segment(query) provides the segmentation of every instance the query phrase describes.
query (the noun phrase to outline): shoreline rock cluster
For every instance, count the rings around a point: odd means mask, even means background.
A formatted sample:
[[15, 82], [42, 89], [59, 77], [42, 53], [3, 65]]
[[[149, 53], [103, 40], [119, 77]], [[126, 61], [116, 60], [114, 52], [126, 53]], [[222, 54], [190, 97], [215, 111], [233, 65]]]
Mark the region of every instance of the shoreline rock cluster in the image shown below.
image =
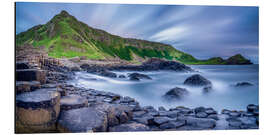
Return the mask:
[[[109, 92], [95, 90], [82, 88], [67, 84], [66, 80], [72, 79], [73, 75], [72, 69], [55, 65], [48, 65], [42, 69], [33, 68], [26, 62], [21, 62], [15, 65], [19, 68], [16, 71], [16, 133], [33, 133], [56, 132], [64, 133], [71, 132], [119, 132], [142, 131], [167, 131], [190, 130], [230, 129], [258, 129], [259, 123], [259, 107], [256, 105], [248, 105], [246, 111], [236, 111], [224, 110], [220, 114], [212, 108], [199, 107], [195, 108], [179, 107], [173, 108], [166, 110], [163, 106], [156, 109], [151, 106], [142, 106], [133, 98]], [[25, 80], [23, 76], [34, 76], [30, 79]], [[151, 78], [139, 75], [139, 79], [144, 78]], [[34, 113], [36, 117], [30, 117]], [[178, 69], [172, 66], [171, 69]], [[31, 72], [27, 71], [31, 68]], [[95, 72], [99, 74], [101, 72]], [[17, 79], [21, 77], [23, 79]]]

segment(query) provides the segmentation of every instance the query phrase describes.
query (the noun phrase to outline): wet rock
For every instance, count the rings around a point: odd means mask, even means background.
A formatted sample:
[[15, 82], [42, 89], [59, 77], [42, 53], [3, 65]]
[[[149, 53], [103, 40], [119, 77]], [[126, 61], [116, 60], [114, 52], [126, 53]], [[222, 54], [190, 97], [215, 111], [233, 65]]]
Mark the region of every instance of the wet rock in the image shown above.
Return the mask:
[[194, 115], [198, 118], [205, 118], [209, 115], [207, 113], [203, 112], [199, 112]]
[[256, 122], [256, 118], [254, 117], [242, 117], [238, 119], [241, 120], [242, 123], [241, 128], [249, 129], [253, 129], [256, 128], [254, 129], [258, 128], [258, 126]]
[[153, 121], [156, 125], [160, 125], [168, 122], [171, 120], [167, 117], [155, 117]]
[[185, 107], [179, 106], [175, 108], [178, 112], [178, 114], [189, 114], [193, 112], [191, 109]]
[[120, 103], [127, 103], [134, 102], [136, 100], [133, 98], [131, 98], [127, 96], [124, 97], [120, 99]]
[[216, 112], [213, 108], [206, 108], [205, 112], [209, 115], [212, 114], [217, 114], [217, 110]]
[[194, 74], [196, 75], [193, 75], [187, 78], [184, 82], [185, 85], [198, 86], [211, 86], [212, 84], [211, 82], [202, 76], [198, 74]]
[[126, 78], [126, 76], [124, 75], [120, 75], [117, 77], [122, 78]]
[[194, 112], [197, 113], [201, 112], [205, 112], [207, 110], [203, 107], [198, 107], [194, 109]]
[[33, 91], [40, 88], [40, 82], [36, 81], [16, 81], [16, 94], [20, 94], [20, 93]]
[[160, 128], [160, 129], [164, 130], [169, 129], [174, 129], [185, 125], [185, 121], [183, 120], [181, 121], [170, 121], [167, 123], [165, 123], [159, 126]]
[[122, 124], [117, 126], [111, 127], [109, 128], [109, 132], [129, 132], [144, 131], [149, 131], [150, 129], [149, 127], [143, 124], [135, 122], [129, 122], [131, 123]]
[[223, 109], [221, 113], [224, 114], [230, 115], [228, 114], [232, 111], [225, 109]]
[[149, 125], [153, 124], [153, 119], [155, 118], [151, 115], [149, 114], [145, 114], [139, 117], [134, 117], [133, 120], [139, 123], [146, 124], [144, 125]]
[[36, 91], [24, 93], [20, 94], [16, 96], [16, 111], [15, 109], [16, 116], [15, 114], [16, 120], [16, 126], [15, 132], [18, 133], [35, 133], [48, 132], [55, 131], [56, 129], [55, 124], [59, 114], [60, 110], [60, 95], [58, 92], [54, 91], [44, 91], [36, 90]]
[[203, 89], [203, 92], [206, 93], [210, 92], [214, 89], [212, 89], [212, 85], [207, 85], [209, 86], [205, 86]]
[[137, 81], [141, 79], [146, 79], [151, 80], [152, 78], [144, 74], [136, 73], [132, 73], [127, 76], [131, 79], [129, 80], [133, 80], [134, 82], [134, 80]]
[[76, 109], [86, 107], [88, 106], [88, 101], [87, 99], [77, 95], [68, 95], [70, 96], [65, 96], [61, 98], [60, 102], [61, 110], [65, 110]]
[[140, 117], [144, 115], [145, 114], [147, 113], [144, 111], [136, 111], [134, 112], [133, 113], [133, 117]]
[[19, 69], [21, 70], [16, 70], [16, 81], [37, 81], [41, 83], [42, 84], [44, 84], [46, 81], [46, 75], [45, 71], [36, 69]]
[[215, 127], [216, 125], [216, 121], [212, 119], [206, 118], [196, 118], [188, 116], [188, 117], [185, 118], [185, 119], [187, 123], [187, 125], [192, 125], [190, 126], [198, 127], [204, 129], [211, 129]]
[[81, 132], [103, 132], [107, 131], [107, 116], [105, 113], [95, 109], [96, 108], [90, 107], [88, 107], [86, 108], [73, 109], [71, 110], [65, 111], [61, 111], [61, 113], [58, 122], [58, 130], [62, 133], [70, 132], [74, 133]]
[[160, 111], [166, 111], [166, 109], [162, 106], [161, 106], [157, 109]]
[[227, 120], [229, 122], [229, 126], [234, 127], [232, 128], [240, 129], [242, 124], [241, 120], [237, 119], [231, 119]]
[[240, 117], [241, 113], [234, 111], [233, 111], [229, 113], [229, 116], [236, 118], [236, 117]]
[[237, 82], [239, 83], [235, 84], [235, 87], [245, 87], [252, 86], [254, 85], [248, 82]]
[[253, 113], [259, 110], [259, 109], [258, 105], [250, 104], [247, 106], [247, 112], [249, 112]]
[[162, 97], [169, 101], [174, 100], [180, 100], [184, 98], [184, 96], [188, 95], [189, 93], [186, 89], [182, 88], [180, 88], [176, 87], [172, 89], [165, 93], [166, 94]]
[[210, 116], [209, 114], [207, 118], [210, 118], [215, 120], [219, 120], [218, 115], [216, 114], [210, 114]]
[[171, 118], [176, 118], [178, 114], [178, 111], [159, 111], [159, 116], [165, 116]]

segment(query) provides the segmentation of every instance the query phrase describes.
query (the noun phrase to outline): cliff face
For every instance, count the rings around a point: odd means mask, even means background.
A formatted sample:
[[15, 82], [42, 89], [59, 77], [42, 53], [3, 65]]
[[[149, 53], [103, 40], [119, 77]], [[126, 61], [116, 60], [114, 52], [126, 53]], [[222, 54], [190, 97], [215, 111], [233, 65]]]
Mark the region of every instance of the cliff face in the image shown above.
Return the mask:
[[129, 38], [123, 38], [119, 36], [113, 35], [105, 31], [93, 28], [84, 23], [77, 20], [76, 18], [65, 11], [62, 12], [54, 16], [50, 21], [43, 25], [38, 25], [31, 28], [25, 32], [19, 33], [16, 37], [16, 45], [21, 46], [26, 44], [30, 44], [36, 47], [39, 46], [44, 46], [46, 51], [49, 56], [56, 58], [60, 58], [64, 57], [69, 58], [80, 56], [85, 57], [89, 59], [119, 59], [128, 61], [137, 63], [139, 59], [145, 60], [148, 58], [157, 58], [169, 60], [175, 60], [187, 64], [221, 64], [224, 62], [220, 59], [198, 60], [191, 55], [183, 52], [176, 49], [170, 45], [165, 44], [161, 43]]

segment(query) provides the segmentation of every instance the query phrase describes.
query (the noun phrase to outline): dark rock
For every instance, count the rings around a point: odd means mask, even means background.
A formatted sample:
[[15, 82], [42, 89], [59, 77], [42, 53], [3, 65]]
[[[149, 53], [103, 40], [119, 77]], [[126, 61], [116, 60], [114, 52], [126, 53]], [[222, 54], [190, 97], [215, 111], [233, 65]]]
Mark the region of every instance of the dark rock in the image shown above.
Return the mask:
[[239, 129], [240, 129], [242, 124], [241, 120], [237, 119], [231, 119], [227, 121], [229, 122], [229, 126]]
[[103, 132], [107, 131], [107, 115], [103, 112], [99, 111], [92, 107], [90, 107], [86, 108], [74, 109], [66, 111], [61, 111], [61, 113], [58, 122], [58, 130], [63, 133], [70, 132], [74, 133], [79, 132]]
[[119, 75], [119, 78], [126, 78], [126, 76], [124, 75]]
[[160, 125], [168, 122], [171, 120], [167, 117], [155, 117], [153, 121], [156, 125]]
[[176, 128], [175, 124], [174, 123], [170, 121], [171, 122], [161, 124], [159, 127], [161, 127], [159, 128], [163, 130], [168, 129], [172, 129]]
[[151, 80], [152, 78], [144, 74], [136, 73], [132, 73], [127, 76], [131, 79], [129, 80], [133, 80], [134, 82], [134, 80], [137, 81], [141, 79], [146, 79]]
[[20, 62], [16, 62], [16, 69], [30, 69], [30, 67], [28, 63], [29, 62], [21, 61]]
[[210, 118], [215, 120], [219, 120], [218, 115], [216, 114], [210, 114], [210, 116], [209, 114], [207, 118]]
[[178, 114], [178, 111], [159, 111], [159, 115], [162, 116], [166, 116], [170, 118], [176, 118]]
[[166, 111], [166, 109], [162, 106], [161, 106], [157, 109], [160, 111]]
[[109, 128], [109, 132], [129, 132], [144, 131], [149, 131], [150, 129], [149, 127], [143, 124], [134, 122], [130, 122], [132, 123], [121, 124], [117, 126], [111, 127]]
[[228, 114], [232, 111], [225, 109], [223, 109], [221, 113], [224, 114], [230, 115]]
[[116, 70], [123, 70], [140, 71], [147, 71], [164, 70], [169, 70], [174, 71], [187, 72], [194, 71], [191, 68], [181, 63], [174, 61], [169, 61], [156, 58], [152, 58], [148, 60], [147, 61], [142, 63], [143, 64], [136, 66], [138, 65], [133, 65], [117, 66], [111, 67], [111, 69]]
[[38, 81], [42, 84], [44, 84], [46, 81], [46, 75], [45, 71], [41, 70], [33, 69], [19, 69], [21, 70], [16, 70], [16, 81]]
[[254, 85], [248, 82], [240, 82], [236, 84], [235, 83], [235, 87], [243, 87], [252, 86]]
[[207, 85], [209, 86], [205, 86], [203, 89], [203, 92], [206, 93], [207, 93], [213, 90], [212, 87], [212, 85]]
[[198, 74], [194, 74], [196, 75], [192, 75], [192, 76], [187, 78], [184, 82], [185, 85], [198, 86], [208, 86], [213, 84], [208, 80], [202, 76]]
[[217, 114], [217, 110], [216, 112], [213, 108], [206, 108], [205, 112], [209, 115], [212, 114]]
[[176, 87], [172, 89], [165, 93], [166, 94], [162, 96], [165, 98], [165, 99], [170, 101], [171, 100], [182, 100], [180, 99], [185, 98], [183, 97], [189, 94], [189, 93], [186, 89], [182, 88], [181, 88]]
[[141, 123], [147, 125], [151, 125], [153, 122], [154, 117], [152, 115], [148, 114], [144, 114], [143, 116], [139, 117], [137, 117], [133, 118], [133, 120], [139, 123]]
[[190, 126], [198, 127], [204, 129], [211, 129], [215, 127], [216, 125], [216, 121], [212, 119], [206, 118], [198, 118], [190, 117], [186, 117], [185, 119], [187, 123], [187, 125], [192, 125]]
[[197, 113], [201, 112], [205, 112], [207, 110], [203, 107], [198, 107], [194, 109], [194, 112]]
[[16, 81], [16, 94], [20, 94], [20, 93], [33, 91], [40, 88], [41, 86], [40, 87], [40, 82], [36, 81]]
[[247, 112], [249, 112], [254, 113], [254, 112], [259, 110], [259, 106], [258, 105], [250, 104], [247, 106]]

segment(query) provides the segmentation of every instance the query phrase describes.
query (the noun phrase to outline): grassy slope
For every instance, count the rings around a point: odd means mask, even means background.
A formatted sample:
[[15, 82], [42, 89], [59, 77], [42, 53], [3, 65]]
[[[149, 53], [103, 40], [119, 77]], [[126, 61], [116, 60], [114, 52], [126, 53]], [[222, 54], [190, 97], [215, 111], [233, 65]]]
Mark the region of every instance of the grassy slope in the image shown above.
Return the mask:
[[67, 12], [63, 11], [61, 13], [55, 16], [47, 23], [43, 25], [39, 25], [17, 35], [16, 36], [16, 45], [32, 44], [34, 46], [44, 46], [49, 56], [57, 58], [65, 57], [70, 58], [78, 56], [85, 56], [90, 59], [95, 59], [118, 58], [129, 61], [135, 62], [133, 56], [135, 55], [144, 58], [150, 57], [163, 58], [169, 60], [176, 60], [188, 64], [222, 64], [219, 59], [199, 60], [190, 55], [175, 49], [172, 46], [160, 43], [141, 40], [136, 39], [124, 38], [110, 34], [102, 30], [92, 28], [85, 24], [79, 21], [74, 17], [70, 15]]

